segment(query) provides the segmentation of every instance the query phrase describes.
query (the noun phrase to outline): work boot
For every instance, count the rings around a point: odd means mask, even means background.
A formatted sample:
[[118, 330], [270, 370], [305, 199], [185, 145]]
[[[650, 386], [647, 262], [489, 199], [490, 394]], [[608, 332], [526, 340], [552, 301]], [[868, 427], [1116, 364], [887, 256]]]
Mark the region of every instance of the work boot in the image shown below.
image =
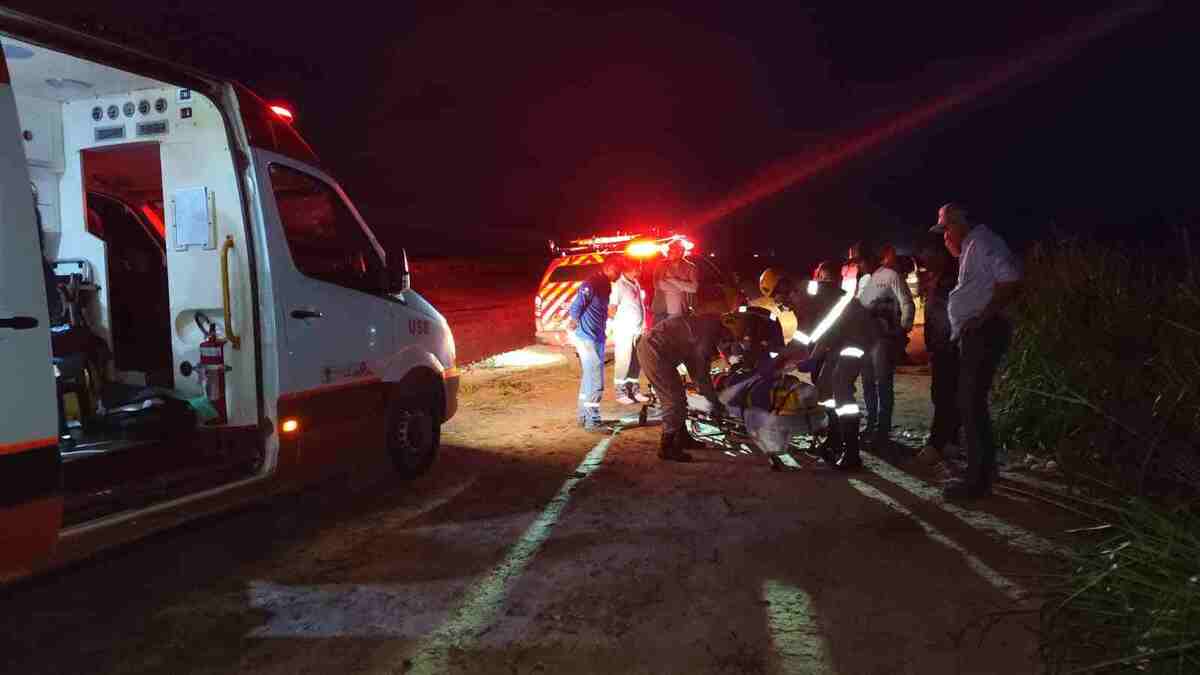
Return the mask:
[[630, 385], [630, 393], [633, 399], [640, 403], [646, 403], [650, 401], [651, 397], [642, 393], [637, 385]]
[[845, 420], [840, 423], [841, 454], [834, 466], [840, 470], [848, 471], [859, 469], [863, 466], [859, 451], [859, 433], [857, 420]]
[[841, 444], [840, 435], [840, 431], [837, 425], [829, 425], [827, 434], [816, 449], [817, 455], [828, 464], [832, 465], [836, 462]]
[[657, 456], [664, 461], [669, 461], [688, 462], [692, 461], [692, 457], [680, 447], [678, 436], [674, 433], [664, 433], [660, 440], [660, 448]]

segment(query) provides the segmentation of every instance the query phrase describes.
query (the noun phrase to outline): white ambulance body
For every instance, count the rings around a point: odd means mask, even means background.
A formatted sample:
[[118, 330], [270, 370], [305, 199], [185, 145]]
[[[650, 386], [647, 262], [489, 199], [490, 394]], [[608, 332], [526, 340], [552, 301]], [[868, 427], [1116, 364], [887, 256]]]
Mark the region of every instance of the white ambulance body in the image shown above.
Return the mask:
[[5, 385], [0, 388], [0, 580], [21, 577], [197, 516], [381, 460], [409, 477], [421, 474], [435, 458], [441, 425], [456, 411], [458, 383], [453, 337], [444, 316], [410, 288], [405, 256], [387, 256], [350, 201], [291, 125], [291, 112], [270, 106], [242, 86], [134, 52], [102, 40], [0, 8], [0, 342]]

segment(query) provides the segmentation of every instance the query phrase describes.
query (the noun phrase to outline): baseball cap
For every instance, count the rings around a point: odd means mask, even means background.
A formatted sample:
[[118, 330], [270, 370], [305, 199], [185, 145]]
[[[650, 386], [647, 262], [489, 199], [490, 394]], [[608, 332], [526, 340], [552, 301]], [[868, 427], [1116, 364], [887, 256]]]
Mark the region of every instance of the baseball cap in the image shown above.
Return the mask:
[[[941, 220], [941, 213], [946, 212], [953, 213], [958, 219], [965, 219], [967, 215], [967, 210], [962, 204], [955, 202], [948, 202], [939, 209], [939, 221]], [[941, 234], [947, 229], [940, 221], [930, 228], [929, 232], [935, 234]]]

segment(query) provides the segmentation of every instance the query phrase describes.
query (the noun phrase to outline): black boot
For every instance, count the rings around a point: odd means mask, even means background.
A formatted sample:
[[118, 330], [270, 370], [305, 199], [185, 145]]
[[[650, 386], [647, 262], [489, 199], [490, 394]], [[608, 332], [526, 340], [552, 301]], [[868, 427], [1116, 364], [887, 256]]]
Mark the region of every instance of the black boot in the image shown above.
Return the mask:
[[859, 452], [859, 424], [857, 419], [839, 420], [841, 443], [840, 456], [835, 464], [836, 469], [847, 471], [862, 468], [862, 462]]
[[659, 458], [665, 461], [669, 461], [688, 462], [692, 461], [692, 457], [683, 450], [680, 446], [680, 439], [677, 433], [664, 432], [660, 440], [660, 448], [658, 454]]
[[835, 465], [841, 450], [841, 431], [839, 426], [835, 419], [831, 419], [827, 428], [827, 432], [826, 436], [816, 450], [819, 457], [830, 465]]

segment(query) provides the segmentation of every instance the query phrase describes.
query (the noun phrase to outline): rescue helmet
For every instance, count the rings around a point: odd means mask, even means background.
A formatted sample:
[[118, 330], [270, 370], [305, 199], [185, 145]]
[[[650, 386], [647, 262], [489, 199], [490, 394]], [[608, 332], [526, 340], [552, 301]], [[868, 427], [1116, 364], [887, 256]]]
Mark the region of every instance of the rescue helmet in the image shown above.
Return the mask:
[[781, 281], [785, 278], [785, 274], [776, 268], [767, 268], [761, 273], [759, 281], [759, 289], [765, 297], [772, 298]]

